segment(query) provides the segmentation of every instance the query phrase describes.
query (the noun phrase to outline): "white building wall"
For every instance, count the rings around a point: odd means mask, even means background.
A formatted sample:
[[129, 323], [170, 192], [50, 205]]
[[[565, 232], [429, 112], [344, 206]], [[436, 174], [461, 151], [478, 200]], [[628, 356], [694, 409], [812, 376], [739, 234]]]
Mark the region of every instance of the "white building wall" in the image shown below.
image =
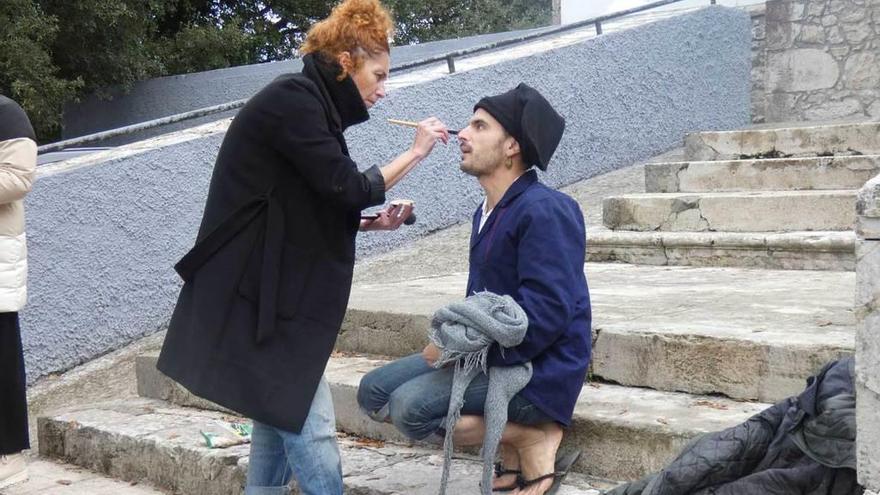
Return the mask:
[[[561, 24], [566, 24], [610, 13], [616, 12], [651, 3], [652, 0], [561, 0]], [[673, 10], [699, 7], [710, 4], [710, 0], [686, 0], [652, 10], [657, 11]], [[763, 3], [765, 0], [717, 0], [717, 4], [736, 7]]]

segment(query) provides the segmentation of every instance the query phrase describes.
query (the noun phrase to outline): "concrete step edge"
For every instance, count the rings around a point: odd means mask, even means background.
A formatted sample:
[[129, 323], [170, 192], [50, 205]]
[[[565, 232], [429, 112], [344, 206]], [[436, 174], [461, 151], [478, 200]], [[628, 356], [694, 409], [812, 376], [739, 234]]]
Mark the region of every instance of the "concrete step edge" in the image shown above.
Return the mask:
[[685, 158], [693, 160], [716, 160], [742, 158], [744, 154], [749, 157], [784, 156], [813, 156], [830, 154], [839, 155], [860, 155], [880, 153], [880, 122], [858, 122], [800, 127], [796, 126], [771, 129], [752, 129], [690, 133], [685, 136]]
[[591, 245], [614, 246], [664, 247], [689, 247], [793, 250], [854, 253], [856, 237], [854, 231], [806, 231], [784, 232], [690, 232], [656, 231], [645, 232], [635, 231], [618, 231], [606, 229], [597, 229], [587, 232], [588, 250]]
[[705, 161], [650, 163], [645, 165], [645, 188], [648, 193], [702, 192], [725, 192], [759, 190], [824, 190], [857, 189], [880, 172], [880, 155], [858, 155], [854, 156], [831, 156]]
[[688, 193], [647, 193], [612, 196], [603, 199], [603, 226], [612, 230], [697, 232], [716, 231], [743, 232], [785, 232], [812, 230], [823, 231], [845, 231], [853, 229], [856, 217], [855, 210], [857, 190], [838, 190], [812, 191], [767, 191]]
[[847, 231], [829, 231], [813, 237], [811, 232], [793, 232], [791, 237], [777, 233], [767, 233], [642, 231], [609, 231], [604, 229], [599, 233], [588, 233], [586, 256], [587, 262], [608, 262], [641, 265], [703, 267], [725, 267], [776, 270], [854, 271], [856, 262], [855, 249], [855, 234]]
[[604, 199], [625, 199], [629, 200], [646, 199], [670, 199], [693, 200], [708, 198], [737, 198], [774, 199], [779, 197], [802, 198], [809, 199], [829, 196], [856, 199], [859, 189], [829, 189], [827, 190], [780, 190], [758, 191], [731, 191], [717, 192], [713, 191], [699, 192], [653, 193], [638, 193], [610, 196]]
[[[215, 434], [224, 439], [237, 439], [225, 425], [234, 420], [229, 415], [173, 405], [160, 400], [140, 398], [104, 403], [39, 418], [40, 454], [133, 483], [147, 481], [161, 489], [188, 495], [241, 495], [247, 472], [249, 445], [239, 444], [224, 448], [210, 449], [205, 446], [201, 431]], [[343, 435], [338, 438], [342, 457], [345, 492], [362, 495], [386, 495], [390, 493], [406, 493], [412, 495], [434, 495], [439, 483], [442, 455], [438, 450], [394, 445]], [[481, 465], [474, 457], [457, 455], [453, 462], [454, 476], [450, 479], [449, 493], [476, 493]], [[597, 488], [604, 489], [614, 485], [571, 473], [559, 495], [599, 495]]]
[[[768, 406], [760, 403], [740, 402], [716, 397], [667, 392], [605, 384], [586, 384], [583, 390], [564, 444], [565, 448], [581, 448], [586, 453], [575, 469], [579, 472], [606, 479], [633, 479], [658, 469], [669, 460], [693, 437], [711, 431], [719, 430], [739, 423]], [[363, 357], [334, 357], [324, 373], [333, 392], [338, 428], [349, 433], [382, 440], [407, 441], [389, 425], [372, 422], [357, 406], [356, 393], [361, 377], [367, 372], [384, 364], [385, 360]], [[139, 365], [139, 381], [167, 382], [159, 386], [143, 386], [138, 388], [148, 394], [161, 387], [181, 387], [157, 371]], [[175, 394], [177, 400], [187, 401], [186, 394]], [[154, 355], [144, 357], [143, 363], [156, 359]]]

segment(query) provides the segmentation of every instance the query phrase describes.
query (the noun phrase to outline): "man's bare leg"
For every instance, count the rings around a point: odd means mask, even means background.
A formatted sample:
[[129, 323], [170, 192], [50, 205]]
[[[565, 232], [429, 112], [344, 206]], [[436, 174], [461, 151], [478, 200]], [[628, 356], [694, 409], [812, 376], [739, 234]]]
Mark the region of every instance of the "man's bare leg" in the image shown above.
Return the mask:
[[[502, 443], [500, 444], [501, 457], [501, 463], [502, 469], [510, 471], [520, 471], [520, 459], [516, 449], [512, 446]], [[493, 481], [493, 488], [511, 488], [515, 486], [517, 474], [506, 474], [496, 477]]]
[[[485, 431], [485, 424], [483, 416], [471, 415], [465, 415], [460, 418], [455, 427], [453, 434], [453, 440], [456, 445], [467, 446], [477, 446], [482, 444]], [[515, 448], [505, 443], [503, 433], [499, 448], [501, 455], [501, 462], [504, 469], [513, 470], [519, 470], [519, 457]], [[508, 474], [502, 476], [493, 478], [493, 489], [512, 488], [515, 486], [516, 474]]]
[[[505, 468], [514, 469], [513, 460], [504, 456], [506, 447], [516, 453], [518, 464], [524, 478], [530, 480], [555, 471], [555, 457], [563, 436], [563, 430], [556, 422], [533, 426], [529, 426], [508, 422], [503, 432], [501, 440], [502, 456]], [[454, 442], [459, 445], [468, 446], [481, 445], [485, 431], [485, 424], [482, 416], [467, 415], [461, 417], [454, 430], [453, 435]], [[551, 478], [521, 490], [515, 491], [513, 495], [542, 495], [554, 483]], [[500, 479], [496, 479], [492, 487], [506, 487], [510, 484], [500, 483]]]
[[[563, 437], [563, 430], [559, 424], [554, 422], [531, 426], [518, 425], [514, 423], [508, 423], [511, 428], [508, 442], [516, 448], [520, 459], [520, 466], [523, 478], [529, 480], [555, 472], [555, 457]], [[552, 477], [512, 493], [515, 495], [542, 495], [552, 486], [553, 478]], [[508, 433], [506, 428], [504, 433]]]

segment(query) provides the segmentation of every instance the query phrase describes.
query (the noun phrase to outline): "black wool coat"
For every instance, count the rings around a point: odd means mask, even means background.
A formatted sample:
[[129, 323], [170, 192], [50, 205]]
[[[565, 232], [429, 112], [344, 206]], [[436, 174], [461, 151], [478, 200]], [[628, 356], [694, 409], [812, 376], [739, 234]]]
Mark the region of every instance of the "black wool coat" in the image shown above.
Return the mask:
[[384, 179], [376, 166], [361, 173], [350, 158], [343, 133], [346, 127], [368, 120], [367, 110], [351, 77], [338, 81], [339, 67], [307, 54], [302, 73], [281, 76], [252, 97], [232, 121], [217, 157], [199, 233], [194, 247], [174, 266], [184, 281], [158, 363], [158, 369], [199, 396], [264, 423], [293, 432], [300, 431], [337, 336], [349, 298], [360, 210], [384, 202]]

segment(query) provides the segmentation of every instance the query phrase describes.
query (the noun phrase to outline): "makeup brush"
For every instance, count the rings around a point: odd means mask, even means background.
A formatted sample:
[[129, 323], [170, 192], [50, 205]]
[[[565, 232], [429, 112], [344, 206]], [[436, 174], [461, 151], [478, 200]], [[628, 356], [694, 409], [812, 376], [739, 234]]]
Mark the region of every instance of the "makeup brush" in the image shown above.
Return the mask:
[[[387, 121], [392, 124], [410, 127], [418, 127], [418, 122], [408, 121], [404, 120], [392, 119], [388, 118]], [[459, 130], [447, 130], [448, 134], [457, 135]]]

